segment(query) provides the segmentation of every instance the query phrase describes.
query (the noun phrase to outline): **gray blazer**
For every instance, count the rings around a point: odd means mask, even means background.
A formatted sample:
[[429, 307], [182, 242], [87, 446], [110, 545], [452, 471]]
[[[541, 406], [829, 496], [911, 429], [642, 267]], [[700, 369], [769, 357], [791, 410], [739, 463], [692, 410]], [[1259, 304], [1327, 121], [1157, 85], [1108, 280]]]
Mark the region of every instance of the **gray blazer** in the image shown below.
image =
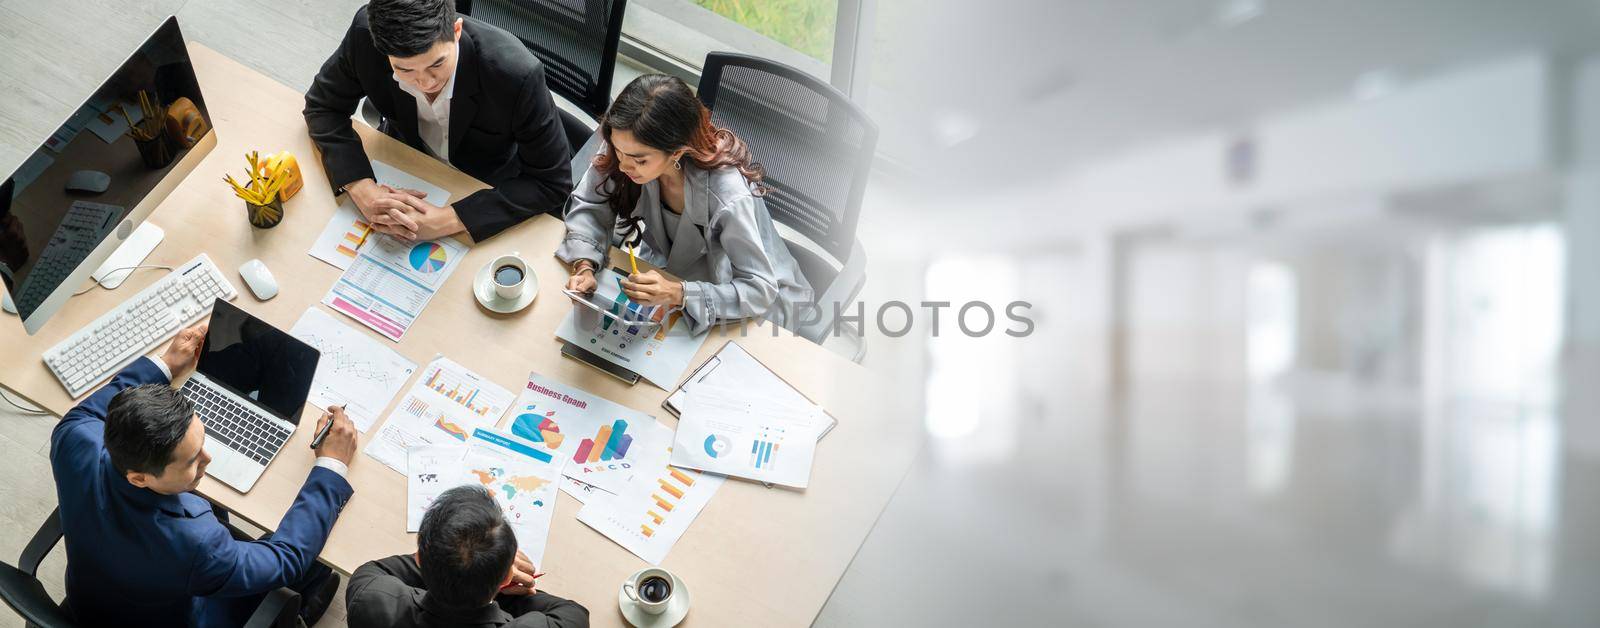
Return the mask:
[[[681, 161], [685, 179], [685, 207], [669, 246], [662, 234], [665, 228], [659, 182], [644, 184], [633, 214], [643, 216], [645, 227], [641, 257], [684, 281], [684, 313], [696, 335], [720, 322], [762, 317], [793, 330], [799, 305], [812, 300], [812, 290], [774, 226], [764, 202], [735, 168], [701, 171], [688, 160]], [[591, 165], [574, 191], [565, 218], [567, 232], [555, 255], [568, 264], [585, 258], [602, 268], [614, 241], [619, 241], [614, 213], [597, 187], [606, 179]]]

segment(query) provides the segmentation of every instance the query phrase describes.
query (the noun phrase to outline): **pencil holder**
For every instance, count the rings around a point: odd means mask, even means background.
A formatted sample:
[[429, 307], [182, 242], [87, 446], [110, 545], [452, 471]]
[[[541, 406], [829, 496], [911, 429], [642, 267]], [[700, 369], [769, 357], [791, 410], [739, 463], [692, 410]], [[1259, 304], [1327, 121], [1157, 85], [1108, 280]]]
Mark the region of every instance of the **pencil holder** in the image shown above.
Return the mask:
[[171, 142], [164, 134], [157, 134], [149, 139], [135, 139], [136, 146], [145, 166], [152, 170], [164, 168], [172, 162], [175, 155], [175, 151]]
[[279, 198], [274, 197], [272, 201], [265, 205], [259, 205], [246, 201], [247, 217], [253, 227], [265, 229], [275, 227], [281, 222], [284, 216], [283, 201]]

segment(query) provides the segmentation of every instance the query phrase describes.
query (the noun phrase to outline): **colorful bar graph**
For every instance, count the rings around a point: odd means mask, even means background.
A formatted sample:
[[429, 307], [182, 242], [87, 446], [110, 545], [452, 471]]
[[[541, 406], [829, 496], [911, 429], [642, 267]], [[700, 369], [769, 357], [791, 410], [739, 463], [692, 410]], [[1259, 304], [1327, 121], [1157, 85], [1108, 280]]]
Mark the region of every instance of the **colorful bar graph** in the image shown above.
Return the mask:
[[669, 467], [670, 476], [686, 486], [693, 486], [694, 482], [693, 478], [692, 478], [678, 469]]
[[684, 496], [684, 492], [671, 484], [664, 478], [658, 478], [658, 482], [662, 488], [674, 497], [681, 500]]
[[591, 449], [587, 462], [595, 462], [600, 460], [604, 448], [603, 444], [608, 442], [613, 427], [608, 425], [600, 427], [597, 436], [593, 439], [595, 444]]
[[432, 388], [442, 372], [442, 368], [434, 371], [427, 380], [424, 385], [428, 387]]
[[764, 467], [771, 467], [770, 463], [772, 456], [772, 452], [778, 447], [774, 442], [757, 440], [752, 442], [751, 463], [756, 469], [760, 469]]
[[624, 419], [616, 419], [613, 424], [601, 426], [593, 439], [583, 439], [574, 455], [573, 461], [579, 464], [624, 459], [633, 441], [633, 436], [625, 433], [628, 425]]

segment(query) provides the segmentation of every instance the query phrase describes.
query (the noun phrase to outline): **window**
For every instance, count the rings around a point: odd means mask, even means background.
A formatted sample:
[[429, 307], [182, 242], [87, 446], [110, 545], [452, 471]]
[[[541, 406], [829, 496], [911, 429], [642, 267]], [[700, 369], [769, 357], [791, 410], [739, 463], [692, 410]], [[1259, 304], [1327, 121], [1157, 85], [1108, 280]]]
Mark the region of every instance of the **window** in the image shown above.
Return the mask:
[[797, 68], [825, 80], [830, 80], [839, 0], [631, 0], [624, 17], [624, 34], [650, 51], [692, 68], [700, 68], [707, 53], [715, 51], [733, 51], [771, 59]]

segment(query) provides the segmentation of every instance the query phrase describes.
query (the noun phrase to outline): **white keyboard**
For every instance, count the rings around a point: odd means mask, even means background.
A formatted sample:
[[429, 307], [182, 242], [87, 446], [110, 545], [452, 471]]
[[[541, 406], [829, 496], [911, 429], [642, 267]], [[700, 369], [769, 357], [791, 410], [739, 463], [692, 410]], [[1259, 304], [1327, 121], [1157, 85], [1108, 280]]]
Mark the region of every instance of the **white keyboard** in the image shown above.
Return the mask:
[[97, 319], [92, 323], [46, 351], [43, 356], [45, 362], [72, 397], [76, 398], [210, 312], [216, 298], [233, 301], [238, 292], [205, 253], [201, 254]]

